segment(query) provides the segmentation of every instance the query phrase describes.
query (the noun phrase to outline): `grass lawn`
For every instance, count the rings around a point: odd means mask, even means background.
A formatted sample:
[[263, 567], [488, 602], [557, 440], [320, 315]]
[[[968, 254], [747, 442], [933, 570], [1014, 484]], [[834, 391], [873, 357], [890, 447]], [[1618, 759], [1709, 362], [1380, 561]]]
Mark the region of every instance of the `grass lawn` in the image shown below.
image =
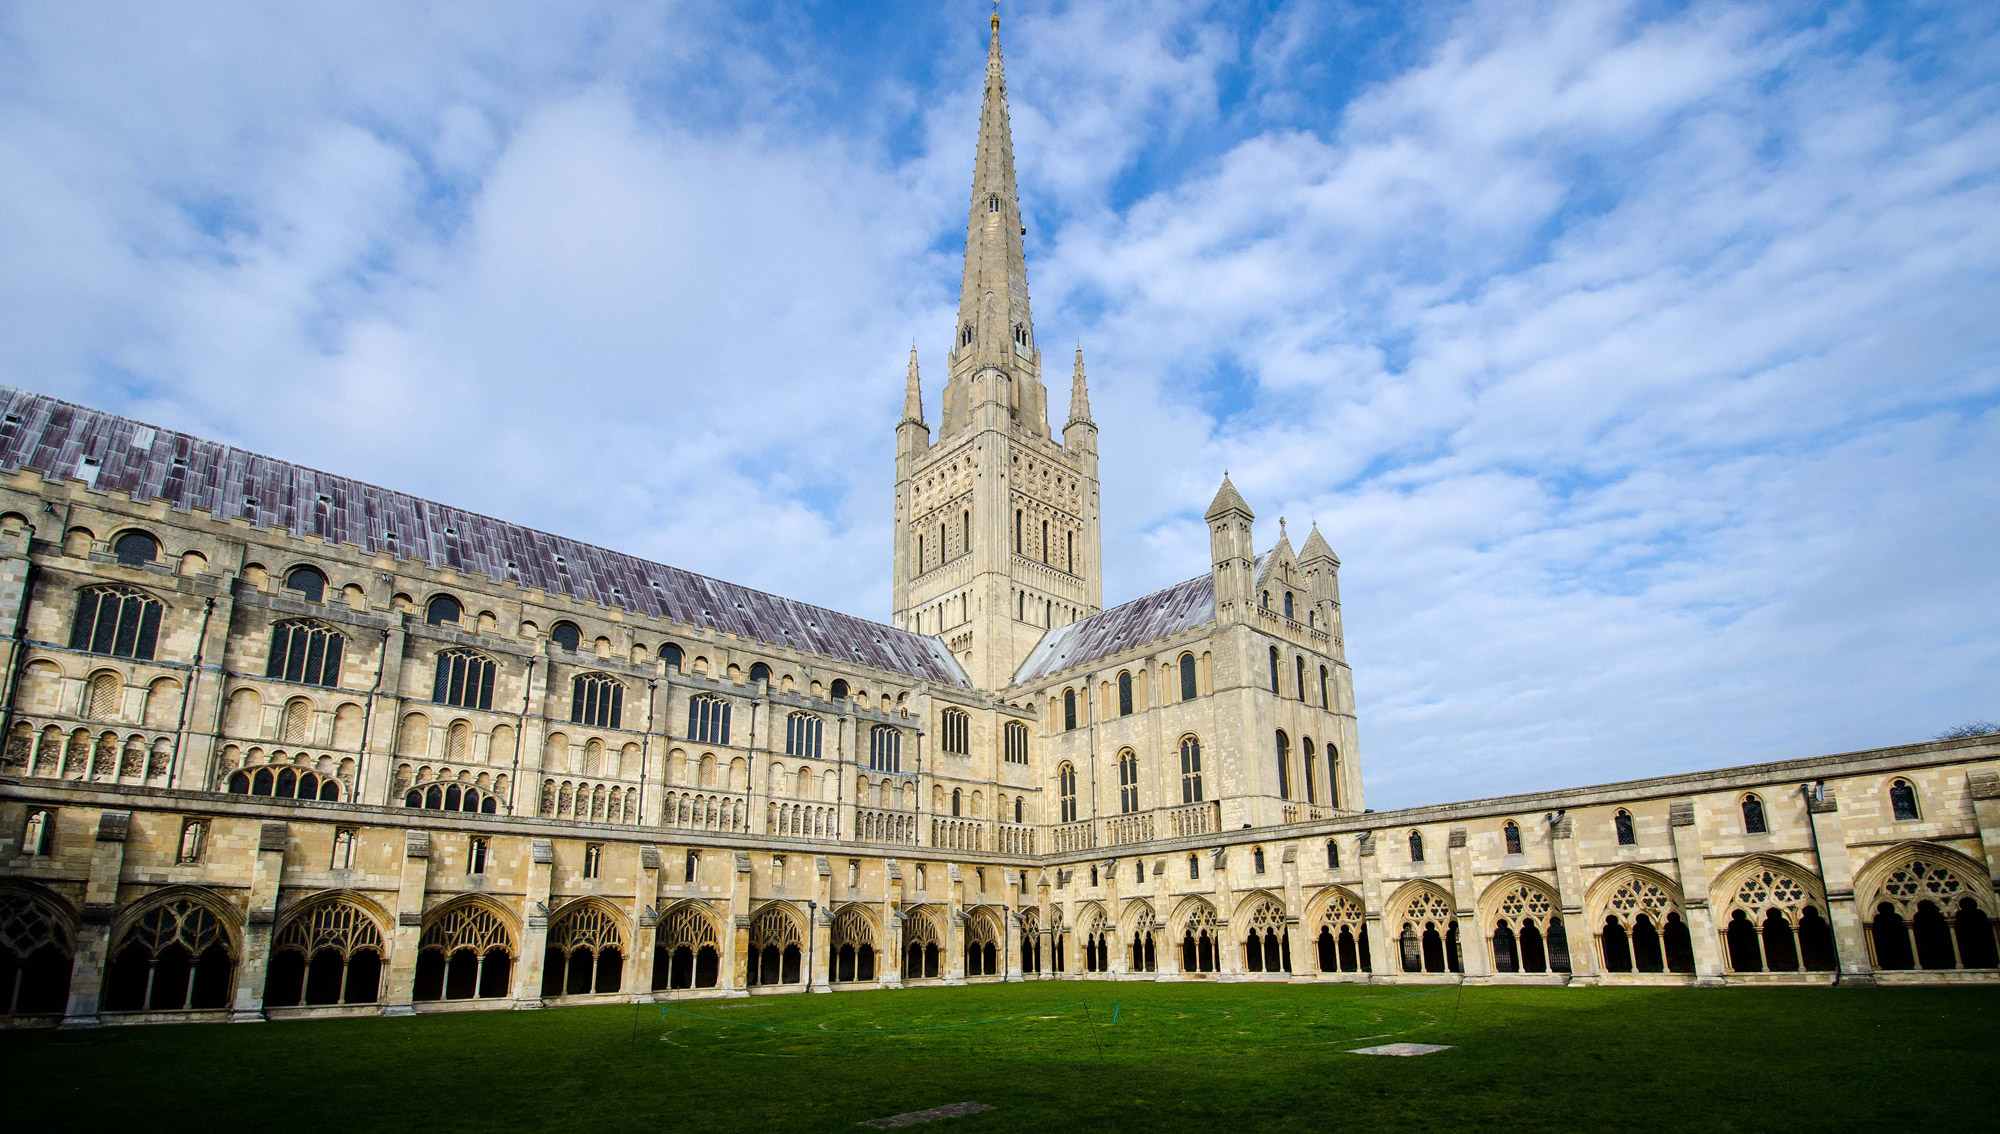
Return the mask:
[[[371, 1019], [0, 1034], [8, 1128], [19, 1130], [375, 1131], [853, 1130], [859, 1121], [968, 1100], [997, 1108], [922, 1129], [1223, 1130], [1791, 1130], [1979, 1128], [2000, 1113], [2000, 989], [1608, 989], [1060, 982]], [[1344, 1049], [1396, 1041], [1453, 1045], [1452, 1050], [1415, 1058], [1358, 1057]]]

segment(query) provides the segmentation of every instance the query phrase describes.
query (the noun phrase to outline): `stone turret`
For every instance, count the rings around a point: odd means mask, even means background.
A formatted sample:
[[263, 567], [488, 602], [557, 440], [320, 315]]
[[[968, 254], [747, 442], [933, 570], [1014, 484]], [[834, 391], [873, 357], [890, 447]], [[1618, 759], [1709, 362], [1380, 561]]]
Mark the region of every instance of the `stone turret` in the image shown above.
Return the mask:
[[1232, 609], [1240, 613], [1249, 606], [1255, 585], [1252, 533], [1254, 515], [1225, 472], [1221, 486], [1205, 515], [1211, 534], [1212, 567], [1218, 620], [1227, 617], [1226, 612]]
[[1097, 428], [1091, 417], [1083, 356], [1079, 344], [1075, 356], [1069, 418], [1062, 434], [1065, 448], [1096, 453]]

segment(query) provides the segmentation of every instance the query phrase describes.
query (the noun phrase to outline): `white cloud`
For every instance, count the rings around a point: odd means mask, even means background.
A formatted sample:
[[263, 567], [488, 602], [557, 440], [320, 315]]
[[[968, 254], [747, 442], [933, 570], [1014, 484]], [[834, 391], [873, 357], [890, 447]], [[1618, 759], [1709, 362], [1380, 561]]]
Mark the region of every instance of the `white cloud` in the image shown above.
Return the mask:
[[[1225, 466], [1264, 518], [1318, 519], [1340, 554], [1371, 804], [1389, 805], [1913, 740], [1964, 717], [1997, 715], [2000, 342], [2000, 100], [1993, 19], [1947, 7], [1878, 17], [1753, 4], [1451, 4], [1418, 12], [1383, 45], [1350, 42], [1385, 12], [1293, 3], [1261, 22], [1193, 1], [1009, 7], [1007, 57], [1042, 342], [1084, 341], [1104, 450], [1107, 597], [1114, 601], [1201, 571], [1208, 543], [1198, 517]], [[154, 6], [16, 6], [0, 30], [0, 361], [13, 381], [877, 617], [886, 606], [890, 442], [908, 339], [937, 364], [950, 327], [978, 93], [979, 28], [939, 45], [936, 82], [891, 74], [862, 92], [838, 88], [815, 61], [838, 49], [796, 14], [751, 24], [725, 5], [211, 8], [201, 20]]]

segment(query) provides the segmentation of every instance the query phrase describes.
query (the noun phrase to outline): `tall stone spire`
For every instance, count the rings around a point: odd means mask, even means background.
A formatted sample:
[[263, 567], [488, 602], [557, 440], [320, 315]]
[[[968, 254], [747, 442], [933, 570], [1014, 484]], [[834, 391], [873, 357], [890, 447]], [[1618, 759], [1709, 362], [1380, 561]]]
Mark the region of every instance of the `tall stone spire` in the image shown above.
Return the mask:
[[1092, 421], [1089, 404], [1083, 355], [1079, 344], [1076, 350], [1075, 356], [1069, 418], [1070, 423]]
[[996, 11], [993, 16], [968, 221], [958, 320], [954, 339], [941, 435], [950, 435], [969, 423], [972, 407], [982, 401], [1000, 401], [1024, 425], [1044, 436], [1047, 432], [1046, 394], [1041, 385], [1027, 283], [1022, 223]]
[[905, 404], [903, 412], [903, 422], [924, 424], [921, 396], [917, 350], [913, 342], [908, 363]]

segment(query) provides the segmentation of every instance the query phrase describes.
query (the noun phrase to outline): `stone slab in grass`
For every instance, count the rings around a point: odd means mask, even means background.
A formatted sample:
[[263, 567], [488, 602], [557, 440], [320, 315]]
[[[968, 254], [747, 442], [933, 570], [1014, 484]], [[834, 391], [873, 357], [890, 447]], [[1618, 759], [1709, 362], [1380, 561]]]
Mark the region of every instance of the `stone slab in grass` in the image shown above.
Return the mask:
[[1348, 1053], [1355, 1054], [1400, 1057], [1411, 1057], [1425, 1055], [1450, 1049], [1452, 1045], [1440, 1045], [1400, 1042], [1359, 1049], [1351, 1049]]
[[962, 1102], [866, 1121], [859, 1125], [882, 1128], [907, 1126], [944, 1119], [965, 1116], [993, 1109], [990, 1105], [977, 1102]]

